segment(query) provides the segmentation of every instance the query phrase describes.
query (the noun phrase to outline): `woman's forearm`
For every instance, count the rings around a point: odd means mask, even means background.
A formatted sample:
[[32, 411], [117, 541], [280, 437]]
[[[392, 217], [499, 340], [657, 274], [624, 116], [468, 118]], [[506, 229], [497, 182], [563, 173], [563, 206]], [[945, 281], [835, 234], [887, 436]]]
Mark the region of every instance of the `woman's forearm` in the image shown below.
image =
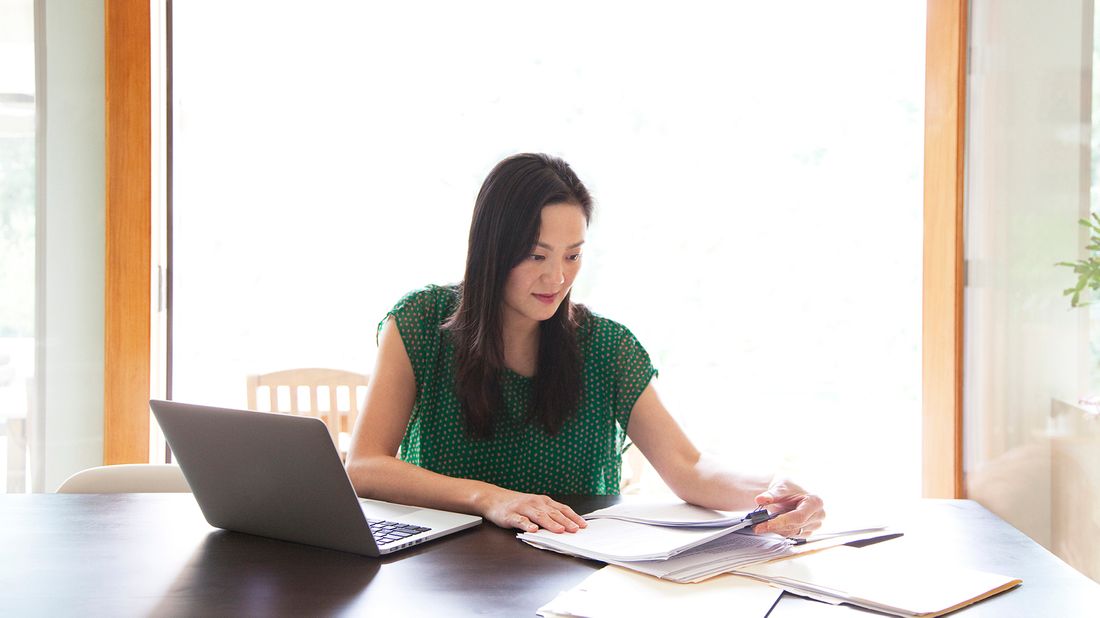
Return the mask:
[[704, 454], [699, 453], [693, 460], [689, 459], [677, 466], [678, 470], [670, 472], [666, 478], [662, 477], [676, 495], [687, 502], [708, 508], [723, 510], [749, 510], [756, 507], [755, 498], [767, 489], [771, 480], [771, 475], [739, 473], [731, 470]]
[[369, 457], [360, 457], [348, 463], [348, 473], [357, 494], [362, 497], [392, 502], [474, 514], [484, 515], [492, 493], [502, 491], [499, 487], [480, 481], [450, 477], [433, 472], [390, 456], [378, 455]]
[[756, 532], [772, 532], [786, 536], [804, 536], [821, 527], [825, 515], [822, 500], [785, 478], [766, 475], [735, 473], [703, 455], [699, 455], [685, 465], [676, 468], [667, 475], [666, 482], [680, 498], [690, 503], [712, 509], [742, 511], [766, 505], [769, 511], [778, 515], [768, 522], [755, 527]]

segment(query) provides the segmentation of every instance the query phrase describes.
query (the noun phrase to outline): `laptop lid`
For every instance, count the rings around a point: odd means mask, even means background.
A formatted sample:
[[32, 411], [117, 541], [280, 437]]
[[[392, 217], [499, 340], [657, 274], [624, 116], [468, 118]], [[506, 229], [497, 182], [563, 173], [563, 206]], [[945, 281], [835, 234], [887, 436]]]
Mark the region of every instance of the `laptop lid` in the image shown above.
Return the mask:
[[[381, 512], [430, 513], [435, 526], [430, 532], [380, 552], [368, 525], [362, 504], [356, 495], [324, 422], [315, 418], [152, 400], [150, 405], [207, 521], [213, 526], [251, 534], [373, 556], [475, 525], [482, 520], [475, 516], [395, 505]], [[373, 503], [370, 508], [376, 511], [385, 503]]]

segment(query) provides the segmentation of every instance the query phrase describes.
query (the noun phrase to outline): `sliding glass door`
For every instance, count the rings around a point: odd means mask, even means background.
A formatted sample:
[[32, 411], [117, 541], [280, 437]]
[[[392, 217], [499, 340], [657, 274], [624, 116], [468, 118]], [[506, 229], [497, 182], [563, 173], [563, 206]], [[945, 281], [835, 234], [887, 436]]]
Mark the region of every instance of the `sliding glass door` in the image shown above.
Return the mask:
[[[1092, 0], [1053, 3], [974, 0], [971, 5], [967, 175], [965, 429], [965, 466], [967, 493], [1092, 578], [1100, 580], [1100, 390], [1100, 311], [1093, 285], [1100, 282], [1090, 270], [1099, 230], [1077, 223], [1099, 211], [1097, 173], [1100, 150], [1097, 43]], [[1078, 305], [1072, 302], [1081, 283]]]

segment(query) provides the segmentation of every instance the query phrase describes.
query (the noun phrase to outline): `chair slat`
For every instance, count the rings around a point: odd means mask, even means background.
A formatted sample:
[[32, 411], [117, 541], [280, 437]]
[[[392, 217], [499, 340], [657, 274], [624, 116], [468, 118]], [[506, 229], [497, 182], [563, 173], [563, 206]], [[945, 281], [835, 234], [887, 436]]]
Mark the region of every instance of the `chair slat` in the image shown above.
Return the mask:
[[329, 427], [330, 434], [336, 442], [339, 431], [339, 421], [341, 412], [338, 403], [338, 393], [340, 386], [336, 384], [331, 384], [328, 386], [329, 398], [329, 410], [326, 421]]
[[[302, 368], [247, 376], [248, 408], [256, 411], [260, 388], [268, 388], [268, 398], [271, 412], [280, 412], [313, 416], [322, 419], [326, 424], [334, 443], [339, 447], [339, 434], [343, 432], [350, 433], [359, 414], [360, 390], [364, 391], [369, 382], [369, 375], [341, 370], [317, 368]], [[279, 390], [286, 387], [289, 398], [285, 406], [279, 402]], [[304, 409], [305, 404], [300, 398], [300, 388], [307, 389], [309, 402], [308, 409]], [[346, 388], [347, 401], [341, 406], [340, 397]], [[320, 403], [328, 400], [328, 410], [322, 410]], [[328, 389], [327, 397], [318, 391], [322, 386]], [[340, 452], [342, 457], [347, 453]]]

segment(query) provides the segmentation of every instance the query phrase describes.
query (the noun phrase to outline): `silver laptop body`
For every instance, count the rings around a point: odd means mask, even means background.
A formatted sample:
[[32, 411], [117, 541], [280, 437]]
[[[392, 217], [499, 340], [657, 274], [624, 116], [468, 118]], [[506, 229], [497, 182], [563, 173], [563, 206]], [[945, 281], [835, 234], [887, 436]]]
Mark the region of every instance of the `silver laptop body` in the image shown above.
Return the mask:
[[[317, 418], [203, 406], [152, 399], [150, 406], [206, 520], [214, 527], [370, 556], [386, 554], [479, 524], [481, 517], [357, 498], [325, 424]], [[367, 519], [414, 525], [428, 530], [406, 534], [380, 533], [377, 543]]]

